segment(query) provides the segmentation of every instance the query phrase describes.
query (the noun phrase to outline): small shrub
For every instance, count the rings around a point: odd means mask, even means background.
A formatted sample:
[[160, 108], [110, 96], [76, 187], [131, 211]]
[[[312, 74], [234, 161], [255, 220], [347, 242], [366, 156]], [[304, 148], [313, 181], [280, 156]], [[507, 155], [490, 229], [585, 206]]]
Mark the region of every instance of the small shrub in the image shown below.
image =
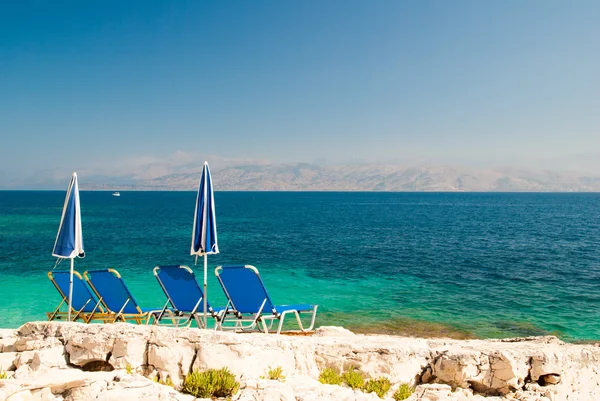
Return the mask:
[[409, 384], [405, 383], [401, 383], [399, 387], [394, 393], [392, 397], [396, 401], [406, 400], [408, 398], [414, 393], [414, 390]]
[[126, 373], [131, 375], [132, 373], [133, 375], [133, 369], [132, 367], [128, 362], [125, 367]]
[[269, 369], [267, 373], [267, 378], [270, 380], [276, 380], [281, 381], [285, 380], [285, 376], [283, 374], [282, 368], [283, 367], [279, 366], [275, 368], [273, 368], [269, 367]]
[[350, 388], [355, 389], [362, 389], [364, 385], [365, 380], [361, 372], [355, 369], [345, 372], [341, 375], [343, 382], [347, 384]]
[[343, 381], [343, 380], [339, 373], [337, 373], [334, 369], [330, 368], [325, 368], [320, 374], [318, 379], [321, 383], [325, 384], [340, 385]]
[[391, 382], [386, 377], [381, 377], [377, 379], [371, 379], [366, 382], [363, 389], [366, 393], [374, 392], [382, 399], [389, 390], [391, 386]]
[[196, 370], [186, 375], [180, 391], [190, 394], [195, 397], [200, 398], [223, 397], [229, 397], [238, 392], [240, 386], [235, 377], [227, 368], [220, 369], [212, 369], [202, 372]]

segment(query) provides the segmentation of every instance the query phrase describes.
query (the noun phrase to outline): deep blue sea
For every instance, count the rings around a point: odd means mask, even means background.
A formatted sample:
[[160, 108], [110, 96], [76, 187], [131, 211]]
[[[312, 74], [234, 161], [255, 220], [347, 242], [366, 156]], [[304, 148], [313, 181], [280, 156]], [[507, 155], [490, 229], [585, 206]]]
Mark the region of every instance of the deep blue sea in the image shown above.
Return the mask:
[[[490, 338], [554, 334], [566, 340], [600, 340], [600, 194], [409, 193], [216, 192], [215, 198], [220, 254], [209, 256], [209, 298], [212, 304], [222, 304], [225, 299], [212, 271], [220, 264], [251, 264], [258, 268], [275, 303], [319, 303], [318, 325], [341, 325], [358, 331], [421, 335]], [[189, 253], [196, 192], [122, 192], [120, 197], [112, 197], [110, 192], [84, 192], [80, 192], [86, 258], [74, 260], [76, 271], [110, 267], [118, 269], [142, 307], [162, 306], [165, 298], [150, 270], [160, 264], [187, 264], [202, 278], [202, 265], [195, 266]], [[65, 191], [0, 191], [0, 327], [16, 327], [30, 320], [45, 320], [45, 312], [54, 308], [61, 300], [46, 275], [56, 261], [51, 255], [64, 201]], [[67, 260], [58, 269], [69, 268]]]

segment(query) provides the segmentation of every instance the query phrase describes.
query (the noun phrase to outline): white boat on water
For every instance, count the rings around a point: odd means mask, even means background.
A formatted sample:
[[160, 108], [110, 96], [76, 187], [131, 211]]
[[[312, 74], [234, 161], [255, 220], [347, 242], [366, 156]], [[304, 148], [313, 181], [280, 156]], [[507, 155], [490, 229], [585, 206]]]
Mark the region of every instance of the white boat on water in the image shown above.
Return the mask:
[[120, 193], [119, 192], [115, 192], [111, 195], [116, 196], [120, 196]]

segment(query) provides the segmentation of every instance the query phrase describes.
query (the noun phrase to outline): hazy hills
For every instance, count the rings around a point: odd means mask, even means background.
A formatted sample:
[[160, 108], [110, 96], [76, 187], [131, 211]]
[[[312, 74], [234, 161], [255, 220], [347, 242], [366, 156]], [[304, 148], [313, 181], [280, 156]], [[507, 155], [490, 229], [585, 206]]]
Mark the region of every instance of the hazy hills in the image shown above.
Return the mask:
[[[214, 186], [216, 190], [236, 190], [249, 191], [264, 190], [287, 191], [509, 191], [596, 192], [600, 191], [600, 175], [574, 172], [541, 170], [493, 169], [483, 169], [425, 165], [410, 166], [390, 165], [350, 165], [326, 166], [304, 163], [287, 163], [285, 164], [250, 164], [212, 170]], [[136, 179], [131, 175], [120, 177], [94, 177], [89, 181], [81, 180], [80, 184], [82, 189], [127, 190], [196, 190], [200, 174], [200, 170], [161, 176], [150, 179]]]

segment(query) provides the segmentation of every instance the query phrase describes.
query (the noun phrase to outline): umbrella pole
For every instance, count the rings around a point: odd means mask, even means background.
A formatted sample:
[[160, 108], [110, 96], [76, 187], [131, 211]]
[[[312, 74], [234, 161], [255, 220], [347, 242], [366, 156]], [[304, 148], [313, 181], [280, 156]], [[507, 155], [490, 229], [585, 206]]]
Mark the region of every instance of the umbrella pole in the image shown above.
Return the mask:
[[207, 326], [207, 254], [204, 254], [204, 300], [203, 304], [204, 320], [204, 324], [205, 328], [209, 328]]
[[73, 287], [73, 280], [74, 262], [74, 258], [70, 258], [70, 276], [69, 289], [68, 310], [68, 321], [71, 321], [71, 311]]

